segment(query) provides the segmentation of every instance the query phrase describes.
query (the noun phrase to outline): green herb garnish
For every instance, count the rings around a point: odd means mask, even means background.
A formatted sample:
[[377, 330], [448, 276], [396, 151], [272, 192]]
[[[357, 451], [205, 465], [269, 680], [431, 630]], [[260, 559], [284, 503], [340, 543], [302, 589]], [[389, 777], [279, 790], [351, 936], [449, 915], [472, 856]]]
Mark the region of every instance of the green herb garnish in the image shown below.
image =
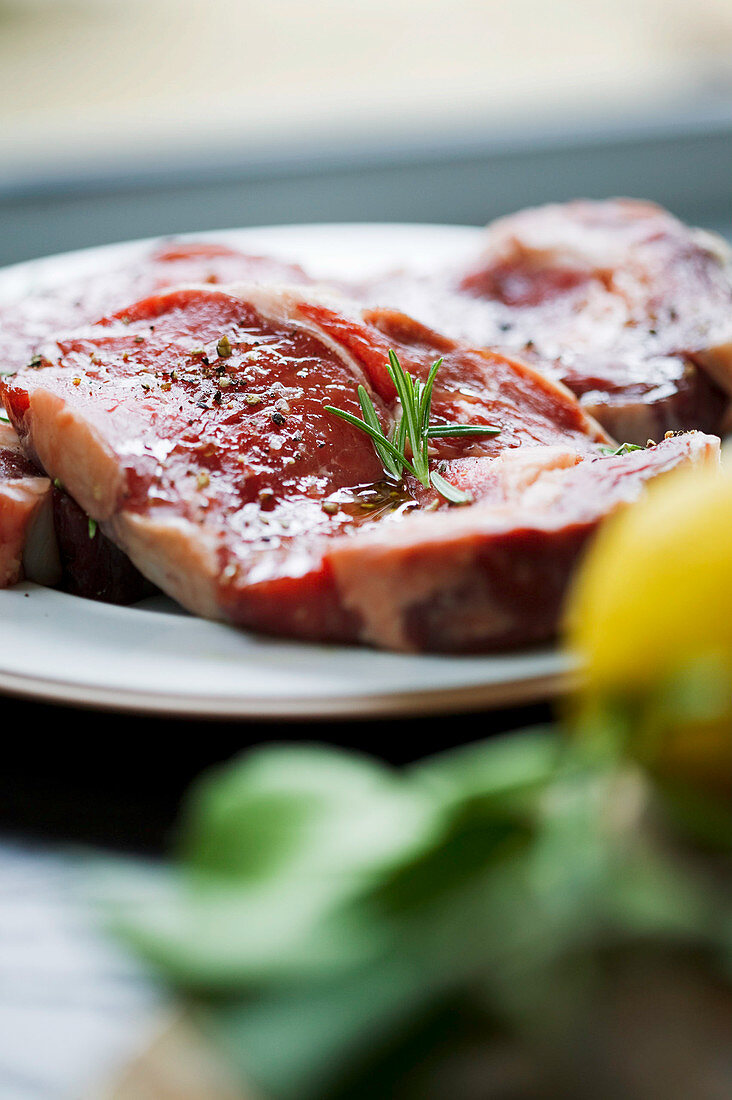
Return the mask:
[[642, 446], [629, 443], [626, 442], [615, 448], [611, 446], [604, 446], [600, 447], [601, 452], [608, 457], [614, 457], [621, 456], [636, 451], [645, 450]]
[[0, 405], [0, 422], [8, 424], [10, 423], [10, 419], [4, 409]]
[[[440, 474], [430, 471], [428, 451], [430, 440], [443, 437], [490, 436], [498, 434], [501, 428], [478, 425], [430, 424], [432, 393], [435, 378], [443, 362], [442, 357], [432, 365], [426, 381], [422, 383], [402, 367], [394, 351], [390, 349], [387, 370], [394, 384], [402, 412], [387, 436], [383, 431], [370, 396], [362, 385], [358, 386], [358, 396], [363, 416], [363, 420], [344, 410], [328, 405], [323, 408], [369, 435], [386, 473], [399, 482], [406, 471], [410, 473], [426, 487], [433, 487], [452, 504], [465, 504], [472, 501], [471, 495], [450, 484]], [[407, 441], [411, 450], [411, 460], [406, 457]]]
[[93, 518], [89, 517], [88, 522], [88, 534], [90, 539], [93, 539], [95, 537], [97, 530], [97, 522]]

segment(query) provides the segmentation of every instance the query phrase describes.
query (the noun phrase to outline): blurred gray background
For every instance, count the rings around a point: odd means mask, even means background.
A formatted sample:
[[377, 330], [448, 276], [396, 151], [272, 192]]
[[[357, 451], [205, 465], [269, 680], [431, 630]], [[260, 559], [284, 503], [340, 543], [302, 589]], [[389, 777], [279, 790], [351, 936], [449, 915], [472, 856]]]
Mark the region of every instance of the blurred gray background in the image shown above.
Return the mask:
[[479, 224], [524, 205], [579, 196], [631, 195], [656, 199], [687, 220], [728, 231], [732, 226], [732, 0], [700, 0], [692, 7], [677, 0], [583, 0], [513, 0], [273, 0], [265, 4], [228, 0], [126, 0], [0, 0], [0, 263], [133, 237], [237, 226], [320, 221], [417, 221]]

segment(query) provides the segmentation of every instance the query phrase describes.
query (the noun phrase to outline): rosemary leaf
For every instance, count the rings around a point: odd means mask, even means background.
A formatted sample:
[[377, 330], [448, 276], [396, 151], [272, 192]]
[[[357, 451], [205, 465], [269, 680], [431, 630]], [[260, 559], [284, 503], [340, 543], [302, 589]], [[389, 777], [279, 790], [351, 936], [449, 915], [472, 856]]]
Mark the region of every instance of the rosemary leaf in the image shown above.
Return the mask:
[[471, 503], [473, 499], [471, 494], [467, 493], [452, 485], [443, 477], [434, 470], [431, 475], [432, 484], [437, 491], [446, 499], [451, 503], [460, 505]]
[[397, 460], [404, 467], [415, 476], [417, 475], [412, 464], [383, 433], [373, 428], [362, 420], [350, 413], [327, 404], [323, 410], [338, 416], [353, 426], [365, 432], [375, 441], [387, 449]]
[[[432, 366], [425, 381], [413, 378], [402, 366], [395, 352], [390, 348], [388, 355], [387, 370], [394, 385], [401, 410], [400, 419], [394, 421], [387, 436], [383, 431], [372, 400], [364, 387], [360, 384], [357, 391], [363, 419], [328, 404], [323, 408], [370, 436], [385, 472], [398, 481], [402, 479], [405, 471], [409, 472], [427, 488], [433, 486], [445, 499], [454, 504], [466, 504], [472, 502], [472, 496], [449, 484], [439, 473], [430, 472], [429, 441], [435, 438], [492, 436], [499, 433], [500, 428], [484, 425], [430, 424], [433, 387], [443, 359], [439, 358]], [[406, 456], [407, 440], [411, 451], [411, 462]]]
[[609, 446], [604, 446], [600, 447], [601, 452], [608, 457], [616, 457], [645, 449], [641, 446], [625, 442], [616, 448]]
[[406, 423], [406, 432], [412, 451], [413, 471], [416, 477], [427, 487], [429, 486], [429, 471], [425, 467], [422, 451], [422, 443], [417, 420], [414, 396], [414, 389], [411, 378], [404, 370], [394, 352], [390, 348], [388, 370], [396, 389]]
[[426, 382], [419, 412], [420, 429], [423, 435], [427, 433], [429, 428], [429, 420], [431, 408], [432, 394], [435, 377], [443, 362], [442, 356], [433, 365], [430, 371]]
[[448, 425], [439, 425], [429, 426], [426, 430], [425, 434], [428, 439], [432, 439], [446, 437], [456, 437], [469, 436], [480, 437], [496, 435], [500, 432], [500, 429], [492, 426], [474, 425]]
[[[364, 422], [369, 425], [376, 431], [383, 435], [372, 400], [363, 386], [359, 384], [358, 391], [358, 396], [363, 415]], [[398, 480], [401, 475], [403, 466], [389, 452], [380, 440], [373, 439], [374, 445], [386, 471]]]

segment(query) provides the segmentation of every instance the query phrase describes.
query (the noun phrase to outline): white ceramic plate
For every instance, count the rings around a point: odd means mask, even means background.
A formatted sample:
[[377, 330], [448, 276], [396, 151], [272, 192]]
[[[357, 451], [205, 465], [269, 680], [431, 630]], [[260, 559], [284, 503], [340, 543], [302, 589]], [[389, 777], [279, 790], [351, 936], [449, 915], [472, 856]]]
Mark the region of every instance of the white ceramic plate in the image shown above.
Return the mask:
[[[535, 701], [567, 687], [572, 671], [567, 657], [551, 649], [477, 657], [390, 654], [359, 648], [323, 646], [273, 640], [190, 616], [162, 597], [128, 609], [100, 604], [28, 584], [0, 593], [0, 690], [45, 700], [169, 714], [287, 718], [348, 717], [454, 711]], [[247, 250], [301, 262], [318, 277], [372, 273], [392, 265], [422, 268], [456, 258], [474, 248], [477, 230], [466, 227], [403, 225], [291, 226], [200, 234], [201, 239], [222, 241]], [[66, 254], [0, 270], [0, 301], [47, 286], [148, 250], [149, 240]]]

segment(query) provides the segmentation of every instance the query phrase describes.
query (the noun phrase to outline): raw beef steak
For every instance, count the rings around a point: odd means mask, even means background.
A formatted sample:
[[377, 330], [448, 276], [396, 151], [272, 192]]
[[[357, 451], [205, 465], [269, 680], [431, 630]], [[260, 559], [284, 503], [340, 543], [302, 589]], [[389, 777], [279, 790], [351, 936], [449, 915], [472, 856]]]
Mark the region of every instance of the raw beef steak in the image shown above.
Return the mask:
[[19, 299], [4, 303], [0, 308], [0, 374], [13, 372], [29, 363], [43, 341], [54, 334], [84, 323], [91, 322], [157, 290], [185, 283], [221, 284], [241, 281], [302, 283], [310, 282], [301, 268], [271, 258], [248, 255], [223, 245], [203, 242], [180, 242], [170, 241], [153, 247], [145, 254], [69, 280], [50, 289], [29, 290]]
[[32, 573], [34, 562], [41, 562], [40, 570], [48, 583], [53, 583], [60, 574], [52, 531], [51, 484], [22, 453], [14, 430], [8, 425], [0, 424], [0, 589], [14, 584], [23, 578], [28, 570], [29, 560]]
[[441, 330], [479, 345], [512, 349], [530, 357], [539, 368], [560, 379], [579, 396], [583, 407], [600, 421], [614, 438], [641, 444], [678, 429], [720, 430], [727, 415], [732, 384], [732, 289], [729, 250], [721, 238], [686, 227], [666, 211], [650, 203], [627, 200], [579, 201], [525, 210], [489, 225], [476, 256], [456, 269], [425, 275], [399, 273], [377, 279], [358, 291], [370, 301], [398, 307]]
[[8, 587], [23, 579], [55, 587], [82, 597], [123, 604], [135, 602], [154, 590], [126, 557], [97, 527], [61, 487], [55, 486], [22, 452], [16, 433], [10, 425], [0, 424], [0, 588]]
[[[718, 442], [698, 434], [669, 440], [650, 450], [613, 458], [600, 457], [605, 436], [568, 391], [517, 360], [447, 339], [394, 311], [366, 310], [313, 291], [248, 285], [235, 288], [192, 287], [158, 294], [45, 347], [39, 362], [3, 383], [4, 401], [26, 449], [104, 529], [148, 578], [192, 611], [276, 634], [317, 640], [356, 641], [403, 649], [478, 650], [545, 638], [554, 631], [561, 597], [582, 543], [604, 515], [639, 494], [645, 481], [681, 463], [715, 455]], [[432, 420], [499, 426], [498, 437], [434, 440], [434, 461], [448, 479], [472, 492], [476, 503], [457, 509], [410, 478], [398, 486], [386, 480], [371, 442], [363, 433], [323, 410], [326, 403], [359, 414], [356, 386], [366, 385], [385, 429], [398, 411], [394, 390], [384, 365], [390, 347], [413, 375], [424, 379], [437, 356], [444, 359], [434, 390]]]

